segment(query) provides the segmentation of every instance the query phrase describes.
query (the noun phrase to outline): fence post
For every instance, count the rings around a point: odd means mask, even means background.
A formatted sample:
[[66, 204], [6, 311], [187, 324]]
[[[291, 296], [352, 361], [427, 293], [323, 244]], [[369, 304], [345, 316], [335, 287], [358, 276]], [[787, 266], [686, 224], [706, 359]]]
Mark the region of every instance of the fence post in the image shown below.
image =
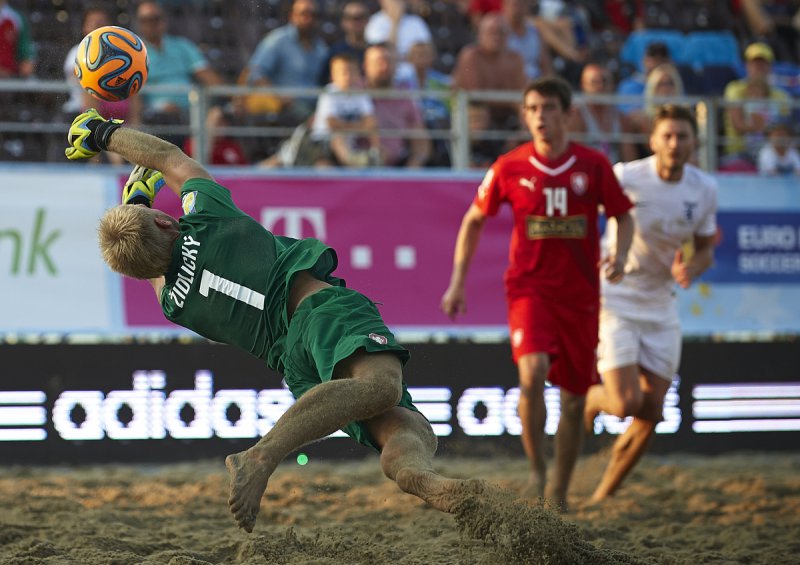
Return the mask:
[[469, 169], [469, 151], [470, 141], [468, 115], [468, 97], [466, 91], [462, 90], [458, 90], [454, 98], [453, 111], [451, 117], [451, 126], [452, 146], [451, 165], [453, 169], [461, 171]]
[[199, 87], [195, 85], [190, 90], [188, 94], [190, 104], [189, 121], [193, 152], [193, 157], [202, 165], [206, 165], [208, 161], [209, 151], [209, 133], [205, 125], [206, 117], [208, 109], [208, 95], [205, 86]]

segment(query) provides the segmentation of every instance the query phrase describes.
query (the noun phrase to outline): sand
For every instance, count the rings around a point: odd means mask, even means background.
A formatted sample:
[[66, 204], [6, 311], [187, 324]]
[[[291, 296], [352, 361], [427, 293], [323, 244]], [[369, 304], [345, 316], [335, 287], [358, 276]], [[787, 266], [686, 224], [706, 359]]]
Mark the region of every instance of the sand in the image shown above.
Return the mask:
[[779, 564], [800, 563], [800, 454], [743, 453], [710, 457], [694, 455], [648, 455], [616, 497], [594, 508], [583, 505], [600, 475], [607, 456], [603, 452], [580, 459], [570, 499], [572, 511], [564, 517], [540, 505], [523, 503], [504, 493], [521, 490], [526, 477], [526, 462], [519, 456], [456, 458], [439, 455], [438, 469], [455, 477], [480, 476], [503, 488], [484, 497], [465, 500], [454, 515], [440, 513], [399, 490], [379, 473], [376, 456], [341, 462], [314, 460], [301, 467], [294, 460], [283, 462], [271, 480], [254, 533], [238, 531], [227, 511], [228, 478], [221, 459], [168, 465], [100, 465], [80, 467], [0, 467], [0, 564], [145, 564], [194, 565], [207, 564], [360, 564], [659, 563]]

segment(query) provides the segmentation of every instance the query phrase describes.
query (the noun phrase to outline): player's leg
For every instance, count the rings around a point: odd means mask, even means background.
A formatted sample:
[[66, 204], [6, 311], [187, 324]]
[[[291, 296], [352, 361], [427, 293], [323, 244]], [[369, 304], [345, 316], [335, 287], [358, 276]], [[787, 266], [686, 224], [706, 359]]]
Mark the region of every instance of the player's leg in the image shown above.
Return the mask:
[[522, 493], [524, 497], [531, 498], [542, 497], [546, 486], [546, 462], [544, 444], [544, 431], [547, 413], [544, 397], [545, 380], [548, 376], [551, 364], [550, 353], [557, 351], [553, 328], [555, 324], [554, 318], [547, 302], [536, 296], [508, 297], [508, 317], [511, 340], [512, 356], [517, 366], [520, 392], [518, 404], [518, 413], [521, 425], [521, 441], [530, 465], [529, 480]]
[[546, 481], [546, 462], [544, 446], [544, 431], [547, 413], [544, 397], [544, 388], [550, 365], [549, 356], [544, 353], [529, 353], [521, 356], [517, 362], [519, 378], [520, 397], [518, 403], [518, 413], [521, 424], [521, 440], [523, 448], [530, 463], [531, 469], [528, 483], [523, 494], [529, 497], [540, 497], [544, 496]]
[[385, 475], [396, 482], [401, 490], [419, 497], [441, 511], [450, 512], [467, 495], [482, 492], [486, 485], [483, 481], [472, 479], [462, 480], [445, 477], [433, 470], [433, 459], [437, 446], [437, 439], [427, 419], [419, 413], [401, 406], [396, 406], [364, 423], [372, 437], [381, 450], [380, 464]]
[[642, 408], [643, 396], [639, 381], [639, 369], [637, 364], [631, 364], [607, 370], [602, 373], [602, 383], [592, 386], [587, 393], [584, 415], [586, 432], [591, 433], [593, 429], [593, 424], [596, 417], [601, 411], [622, 418], [635, 414]]
[[622, 418], [636, 413], [642, 406], [642, 393], [639, 381], [639, 357], [641, 328], [634, 322], [626, 319], [609, 310], [601, 311], [599, 327], [598, 368], [602, 376], [602, 383], [591, 386], [587, 393], [584, 415], [584, 425], [587, 432], [592, 433], [596, 416], [602, 411]]
[[292, 451], [308, 443], [325, 437], [355, 420], [366, 420], [389, 409], [397, 404], [402, 394], [401, 362], [394, 353], [368, 353], [360, 350], [337, 364], [332, 380], [316, 385], [298, 399], [279, 419], [271, 430], [250, 449], [227, 457], [226, 464], [231, 474], [231, 491], [229, 506], [238, 524], [249, 532], [253, 530], [261, 499], [269, 478], [279, 463]]
[[550, 489], [548, 490], [547, 497], [555, 503], [563, 511], [568, 510], [567, 499], [567, 492], [575, 465], [581, 448], [583, 436], [583, 417], [585, 402], [585, 396], [572, 394], [562, 388], [560, 395], [561, 412], [558, 429], [555, 438], [555, 462]]
[[646, 451], [655, 432], [656, 425], [662, 418], [662, 411], [665, 396], [670, 386], [670, 380], [658, 375], [646, 369], [641, 369], [640, 382], [643, 393], [643, 401], [640, 410], [635, 414], [630, 426], [615, 442], [612, 451], [611, 457], [600, 483], [591, 497], [591, 502], [598, 502], [613, 494]]

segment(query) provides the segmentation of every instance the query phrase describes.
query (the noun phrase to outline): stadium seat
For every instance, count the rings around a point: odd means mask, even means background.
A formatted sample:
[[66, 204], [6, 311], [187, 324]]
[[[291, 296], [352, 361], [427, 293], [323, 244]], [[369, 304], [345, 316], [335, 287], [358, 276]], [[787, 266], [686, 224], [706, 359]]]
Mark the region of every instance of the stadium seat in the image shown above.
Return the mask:
[[701, 94], [712, 96], [721, 96], [724, 92], [725, 88], [728, 83], [741, 77], [743, 74], [738, 68], [727, 65], [715, 65], [706, 65], [696, 71], [703, 79], [703, 89]]
[[774, 62], [772, 68], [773, 81], [775, 85], [784, 89], [795, 97], [800, 96], [800, 66], [789, 62]]
[[681, 77], [683, 83], [685, 94], [690, 95], [700, 95], [705, 94], [705, 86], [706, 88], [705, 78], [702, 73], [698, 73], [694, 66], [687, 64], [678, 64], [676, 67]]
[[697, 68], [702, 68], [708, 65], [723, 65], [742, 69], [742, 61], [738, 42], [735, 36], [730, 31], [695, 31], [687, 34], [683, 53], [686, 62], [692, 64]]
[[684, 50], [685, 38], [684, 34], [676, 30], [656, 29], [646, 29], [633, 32], [628, 36], [623, 45], [620, 54], [620, 58], [623, 63], [629, 64], [634, 66], [641, 72], [645, 71], [642, 67], [642, 59], [648, 45], [652, 43], [659, 42], [666, 44], [669, 50], [671, 58], [677, 63], [687, 62], [683, 52]]

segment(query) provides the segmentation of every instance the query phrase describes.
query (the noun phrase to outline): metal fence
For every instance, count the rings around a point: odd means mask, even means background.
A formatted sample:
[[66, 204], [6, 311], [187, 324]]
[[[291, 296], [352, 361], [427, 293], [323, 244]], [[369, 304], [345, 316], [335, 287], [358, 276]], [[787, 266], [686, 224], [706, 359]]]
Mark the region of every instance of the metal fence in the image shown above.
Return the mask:
[[[71, 116], [60, 110], [68, 94], [67, 82], [52, 81], [4, 79], [0, 84], [0, 160], [9, 161], [47, 162], [60, 160]], [[449, 156], [449, 167], [456, 170], [470, 169], [470, 147], [475, 141], [504, 142], [529, 137], [523, 129], [470, 130], [469, 105], [476, 103], [519, 103], [520, 93], [501, 91], [364, 90], [353, 93], [365, 93], [374, 98], [444, 99], [450, 110], [449, 124], [424, 130], [406, 129], [379, 130], [379, 136], [404, 138], [427, 137], [445, 142]], [[145, 122], [141, 129], [160, 136], [178, 136], [191, 138], [198, 160], [206, 162], [212, 132], [207, 129], [205, 116], [212, 105], [222, 105], [229, 109], [236, 108], [235, 101], [247, 95], [260, 94], [291, 98], [315, 98], [324, 90], [315, 88], [261, 88], [242, 86], [146, 86], [150, 94], [183, 94], [188, 98], [189, 110], [178, 123], [163, 125]], [[698, 165], [707, 170], [718, 170], [720, 150], [731, 141], [722, 134], [721, 121], [725, 109], [737, 105], [746, 106], [754, 101], [731, 102], [715, 97], [684, 96], [676, 98], [661, 98], [650, 100], [655, 103], [679, 103], [695, 108], [699, 127]], [[292, 135], [299, 124], [285, 121], [276, 116], [233, 113], [234, 117], [230, 125], [216, 129], [214, 134], [227, 136], [241, 141], [270, 140], [273, 148]], [[575, 106], [587, 103], [615, 105], [622, 104], [643, 104], [643, 97], [607, 95], [584, 96], [577, 94], [574, 101]], [[613, 132], [603, 134], [603, 140], [614, 144], [627, 143], [647, 144], [648, 134]], [[585, 133], [573, 133], [572, 139], [590, 143], [600, 141]], [[800, 111], [800, 101], [794, 99], [788, 103], [791, 115]], [[760, 101], [762, 105], [780, 103]]]

